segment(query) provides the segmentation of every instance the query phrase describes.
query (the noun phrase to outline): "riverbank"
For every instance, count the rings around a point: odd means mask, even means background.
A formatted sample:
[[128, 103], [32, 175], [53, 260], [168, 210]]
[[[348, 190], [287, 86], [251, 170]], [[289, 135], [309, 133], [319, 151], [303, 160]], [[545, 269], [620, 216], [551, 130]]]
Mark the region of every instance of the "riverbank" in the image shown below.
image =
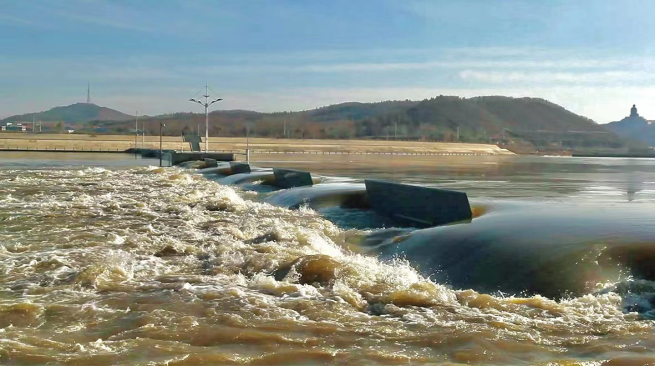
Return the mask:
[[[445, 154], [468, 155], [514, 155], [510, 151], [502, 149], [495, 145], [486, 144], [402, 141], [372, 140], [316, 140], [251, 138], [248, 145], [253, 153], [301, 153], [368, 154], [431, 154], [440, 155]], [[123, 151], [135, 147], [142, 148], [159, 149], [159, 136], [139, 136], [135, 141], [135, 136], [123, 135], [116, 135], [46, 134], [16, 133], [16, 134], [0, 134], [0, 150], [39, 150], [44, 151], [57, 150], [80, 151]], [[246, 138], [210, 137], [209, 142], [209, 150], [216, 151], [237, 152], [244, 152], [247, 147]], [[182, 136], [162, 136], [162, 149], [190, 151], [189, 143], [183, 141]], [[203, 142], [200, 148], [204, 148]]]

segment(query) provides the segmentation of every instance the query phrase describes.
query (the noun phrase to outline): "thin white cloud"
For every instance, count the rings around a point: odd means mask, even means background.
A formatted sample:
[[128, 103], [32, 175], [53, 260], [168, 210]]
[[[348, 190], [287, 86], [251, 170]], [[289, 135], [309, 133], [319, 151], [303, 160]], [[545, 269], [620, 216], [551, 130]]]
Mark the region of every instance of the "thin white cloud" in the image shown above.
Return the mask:
[[565, 69], [577, 69], [631, 67], [638, 67], [642, 66], [646, 63], [646, 59], [634, 58], [619, 58], [615, 59], [567, 59], [555, 61], [551, 60], [478, 60], [442, 61], [387, 63], [357, 63], [335, 64], [309, 65], [294, 67], [294, 71], [305, 72], [332, 73], [335, 72], [371, 72], [405, 70], [420, 70], [443, 69], [466, 68], [502, 68], [515, 69], [528, 68], [532, 69], [536, 68]]
[[[640, 78], [646, 72], [653, 73], [654, 57], [602, 56], [578, 57], [571, 53], [569, 57], [497, 58], [473, 57], [418, 57], [414, 54], [409, 61], [390, 61], [390, 58], [381, 57], [376, 61], [345, 62], [339, 59], [339, 52], [317, 52], [295, 53], [293, 58], [285, 54], [255, 55], [207, 55], [201, 58], [208, 61], [205, 65], [190, 63], [187, 56], [173, 55], [165, 57], [154, 55], [127, 55], [121, 58], [108, 59], [81, 55], [68, 58], [42, 59], [0, 59], [0, 75], [11, 76], [49, 73], [74, 78], [98, 77], [109, 80], [193, 78], [197, 75], [211, 76], [264, 73], [274, 74], [319, 74], [380, 73], [436, 71], [435, 75], [454, 75], [466, 80], [478, 80], [482, 82], [515, 80], [519, 81], [538, 78], [562, 79], [567, 82], [577, 78], [570, 74], [586, 73], [583, 79], [600, 76], [613, 77], [621, 72], [630, 72], [629, 80]], [[331, 55], [325, 60], [320, 60], [319, 55]], [[541, 74], [534, 74], [535, 69], [540, 69]], [[591, 70], [598, 70], [599, 75], [595, 75]], [[513, 72], [509, 76], [503, 72]]]
[[46, 1], [41, 8], [41, 12], [46, 13], [50, 16], [54, 16], [88, 24], [103, 27], [144, 32], [152, 32], [156, 29], [146, 24], [147, 17], [134, 11], [129, 7], [120, 3], [100, 0], [90, 0], [86, 1]]
[[615, 83], [643, 83], [648, 82], [653, 84], [654, 80], [654, 74], [640, 71], [635, 72], [621, 71], [587, 72], [536, 72], [514, 71], [478, 71], [466, 70], [460, 72], [459, 75], [463, 80], [474, 81], [486, 83], [516, 83], [520, 82], [541, 83], [598, 83], [602, 84]]
[[60, 12], [57, 12], [58, 15], [67, 18], [81, 22], [99, 26], [109, 27], [127, 30], [131, 30], [145, 32], [151, 32], [155, 30], [149, 27], [137, 24], [121, 21], [121, 20], [106, 18], [102, 16], [98, 16], [89, 14], [76, 14]]
[[[196, 111], [186, 100], [207, 80], [223, 81], [230, 78], [230, 88], [218, 90], [225, 99], [218, 107], [228, 109], [246, 109], [264, 111], [301, 110], [349, 101], [373, 102], [383, 100], [423, 99], [442, 94], [469, 97], [481, 95], [533, 96], [548, 99], [578, 113], [602, 122], [619, 119], [624, 116], [627, 104], [639, 103], [643, 115], [652, 118], [656, 115], [654, 108], [654, 58], [560, 50], [512, 48], [504, 49], [485, 48], [481, 49], [447, 49], [437, 53], [419, 50], [408, 50], [410, 56], [404, 58], [404, 52], [392, 52], [386, 58], [384, 50], [377, 50], [375, 58], [362, 58], [366, 50], [353, 57], [346, 51], [315, 51], [256, 55], [250, 54], [209, 55], [200, 58], [208, 60], [208, 66], [185, 62], [186, 55], [127, 55], [122, 58], [106, 59], [90, 56], [44, 59], [17, 59], [3, 55], [0, 59], [0, 78], [20, 87], [11, 89], [11, 99], [0, 99], [0, 108], [6, 115], [33, 111], [35, 104], [43, 109], [83, 100], [86, 94], [86, 81], [91, 79], [94, 102], [125, 111], [138, 110], [148, 114]], [[41, 101], [31, 101], [35, 81], [48, 91], [40, 93]], [[280, 89], [283, 84], [316, 87]], [[359, 88], [334, 87], [334, 85], [363, 85]], [[411, 86], [430, 85], [448, 85], [448, 88]], [[496, 55], [481, 58], [476, 51]], [[366, 73], [377, 77], [358, 78]], [[430, 84], [421, 77], [430, 77]], [[386, 87], [392, 83], [401, 87]]]
[[[627, 74], [627, 80], [644, 79], [646, 60], [633, 58], [583, 60], [575, 59], [554, 61], [526, 60], [491, 61], [479, 60], [408, 62], [346, 63], [303, 64], [299, 65], [258, 63], [246, 64], [222, 64], [218, 62], [205, 66], [198, 65], [184, 66], [179, 63], [172, 65], [153, 64], [149, 66], [142, 66], [146, 62], [139, 62], [139, 66], [121, 66], [112, 71], [110, 66], [102, 67], [103, 71], [100, 75], [122, 78], [150, 79], [154, 77], [171, 78], [190, 77], [194, 75], [213, 75], [266, 73], [271, 75], [280, 74], [314, 74], [387, 73], [413, 71], [432, 71], [441, 72], [446, 75], [456, 72], [462, 79], [488, 81], [483, 79], [503, 78], [502, 74], [496, 74], [485, 69], [530, 70], [567, 70], [606, 69], [611, 71], [594, 73], [581, 71], [565, 73], [560, 72], [551, 78], [562, 78], [565, 82], [575, 78], [569, 74], [584, 73], [583, 78], [593, 78], [597, 76], [612, 77]], [[527, 72], [525, 77], [514, 72], [511, 77], [520, 81], [530, 77]], [[547, 73], [542, 73], [544, 79], [548, 78]], [[613, 71], [611, 70], [638, 70], [636, 71]]]
[[47, 26], [42, 23], [37, 22], [25, 19], [21, 17], [17, 17], [1, 14], [0, 15], [0, 24], [5, 24], [17, 26], [30, 27], [43, 28]]
[[554, 50], [538, 47], [456, 47], [448, 50], [449, 55], [464, 57], [522, 57], [532, 57], [548, 55], [554, 55]]

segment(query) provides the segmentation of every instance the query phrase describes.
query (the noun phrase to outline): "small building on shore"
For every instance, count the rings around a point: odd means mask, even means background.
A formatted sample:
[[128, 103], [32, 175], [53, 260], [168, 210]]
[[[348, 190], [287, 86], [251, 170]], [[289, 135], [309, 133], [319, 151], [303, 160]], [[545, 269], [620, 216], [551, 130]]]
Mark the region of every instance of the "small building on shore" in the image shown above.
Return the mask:
[[0, 131], [7, 132], [26, 132], [28, 127], [24, 124], [19, 122], [7, 122], [7, 123], [0, 125]]

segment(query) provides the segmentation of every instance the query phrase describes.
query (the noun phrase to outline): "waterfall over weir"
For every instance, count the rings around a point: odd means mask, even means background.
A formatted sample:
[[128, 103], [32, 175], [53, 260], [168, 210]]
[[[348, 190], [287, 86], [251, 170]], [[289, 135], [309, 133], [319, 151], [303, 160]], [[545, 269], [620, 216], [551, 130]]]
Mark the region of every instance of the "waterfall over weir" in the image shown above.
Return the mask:
[[[219, 179], [220, 183], [241, 185], [258, 181], [273, 188], [261, 197], [262, 202], [294, 209], [308, 206], [344, 227], [376, 228], [362, 244], [363, 249], [388, 258], [402, 256], [418, 267], [423, 273], [455, 287], [513, 294], [539, 294], [555, 298], [570, 295], [580, 295], [595, 290], [595, 283], [616, 281], [626, 276], [653, 281], [654, 243], [652, 226], [629, 209], [621, 215], [622, 220], [610, 219], [611, 215], [601, 215], [563, 206], [527, 204], [501, 204], [471, 209], [466, 193], [372, 180], [361, 183], [313, 183], [306, 180], [307, 186], [276, 190], [276, 169], [232, 175]], [[323, 178], [313, 176], [312, 181], [322, 182]], [[480, 212], [472, 219], [472, 211]]]

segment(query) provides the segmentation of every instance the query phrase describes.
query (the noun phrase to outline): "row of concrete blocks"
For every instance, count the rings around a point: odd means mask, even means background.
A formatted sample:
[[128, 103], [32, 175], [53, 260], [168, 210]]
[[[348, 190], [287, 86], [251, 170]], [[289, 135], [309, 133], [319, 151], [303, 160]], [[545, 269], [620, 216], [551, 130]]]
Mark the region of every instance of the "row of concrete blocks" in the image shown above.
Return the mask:
[[[189, 161], [196, 161], [206, 159], [212, 159], [216, 161], [235, 161], [236, 154], [227, 153], [211, 152], [206, 153], [204, 152], [188, 152], [173, 150], [161, 150], [161, 154], [164, 159], [168, 161], [170, 166], [174, 166]], [[138, 154], [146, 158], [160, 158], [160, 149], [140, 148], [131, 148], [124, 151], [127, 153]]]
[[[408, 223], [418, 227], [428, 227], [448, 224], [456, 222], [468, 221], [472, 220], [472, 213], [467, 194], [463, 192], [410, 185], [372, 179], [365, 179], [366, 200], [370, 208], [384, 216], [399, 222]], [[283, 189], [289, 189], [297, 187], [307, 187], [313, 185], [312, 175], [308, 172], [288, 169], [273, 168], [275, 181], [274, 186]], [[228, 174], [237, 174], [250, 173], [251, 169], [249, 163], [231, 162]], [[218, 166], [217, 162], [212, 159], [205, 159], [207, 167]]]

